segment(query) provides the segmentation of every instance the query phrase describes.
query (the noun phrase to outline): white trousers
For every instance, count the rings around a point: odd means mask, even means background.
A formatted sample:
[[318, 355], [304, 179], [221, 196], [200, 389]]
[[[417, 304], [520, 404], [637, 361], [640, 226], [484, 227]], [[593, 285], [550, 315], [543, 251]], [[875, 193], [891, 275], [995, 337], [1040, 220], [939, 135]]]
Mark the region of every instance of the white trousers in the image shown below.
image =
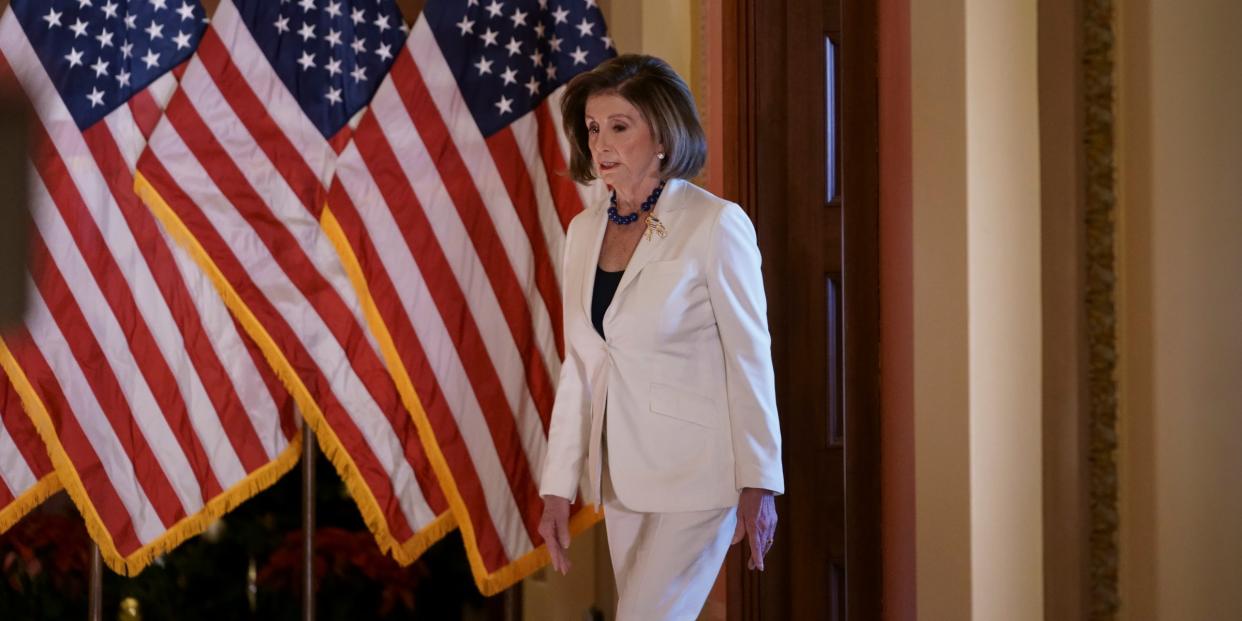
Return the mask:
[[605, 464], [601, 483], [608, 543], [618, 591], [617, 621], [694, 621], [701, 611], [722, 565], [736, 525], [736, 507], [688, 512], [654, 513], [633, 512], [622, 505], [616, 496]]

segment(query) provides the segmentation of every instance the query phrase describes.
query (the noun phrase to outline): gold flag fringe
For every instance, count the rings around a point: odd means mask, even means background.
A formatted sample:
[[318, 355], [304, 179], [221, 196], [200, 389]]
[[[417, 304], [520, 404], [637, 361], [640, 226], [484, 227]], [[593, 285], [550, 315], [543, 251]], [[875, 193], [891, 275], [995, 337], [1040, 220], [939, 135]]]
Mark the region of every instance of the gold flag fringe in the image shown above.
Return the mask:
[[42, 478], [32, 487], [21, 494], [0, 511], [0, 533], [3, 533], [20, 521], [24, 516], [52, 495], [61, 490], [62, 486], [54, 470]]

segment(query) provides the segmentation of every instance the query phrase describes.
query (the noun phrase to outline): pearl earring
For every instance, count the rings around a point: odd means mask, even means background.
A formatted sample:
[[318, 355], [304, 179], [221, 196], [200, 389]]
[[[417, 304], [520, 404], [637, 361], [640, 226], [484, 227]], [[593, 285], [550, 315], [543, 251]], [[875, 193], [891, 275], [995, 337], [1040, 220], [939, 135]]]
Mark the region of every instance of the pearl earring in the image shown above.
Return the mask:
[[658, 154], [657, 152], [657, 158], [661, 160], [662, 160], [665, 158], [665, 154], [663, 152], [659, 152]]

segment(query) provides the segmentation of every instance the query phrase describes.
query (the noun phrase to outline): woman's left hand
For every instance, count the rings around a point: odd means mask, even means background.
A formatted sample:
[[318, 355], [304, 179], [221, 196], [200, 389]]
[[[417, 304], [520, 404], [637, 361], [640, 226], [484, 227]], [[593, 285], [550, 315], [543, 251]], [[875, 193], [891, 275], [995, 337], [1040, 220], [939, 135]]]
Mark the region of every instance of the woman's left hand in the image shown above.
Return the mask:
[[764, 571], [764, 557], [772, 546], [777, 520], [773, 491], [757, 488], [744, 488], [741, 492], [737, 509], [738, 519], [732, 543], [736, 544], [742, 540], [744, 536], [748, 539], [750, 551], [749, 568]]

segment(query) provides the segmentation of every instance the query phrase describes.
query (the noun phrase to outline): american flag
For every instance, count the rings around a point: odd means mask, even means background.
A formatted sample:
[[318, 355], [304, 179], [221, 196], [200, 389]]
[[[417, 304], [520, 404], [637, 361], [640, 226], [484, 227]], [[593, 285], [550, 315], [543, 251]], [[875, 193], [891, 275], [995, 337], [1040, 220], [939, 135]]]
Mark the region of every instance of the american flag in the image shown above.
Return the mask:
[[[287, 471], [298, 459], [297, 424], [290, 400], [252, 342], [244, 337], [202, 270], [166, 236], [133, 191], [133, 167], [177, 79], [170, 71], [191, 54], [200, 40], [206, 18], [198, 2], [88, 0], [14, 1], [0, 20], [0, 71], [10, 68], [38, 113], [34, 151], [31, 304], [24, 326], [0, 342], [0, 363], [52, 459], [58, 477], [78, 507], [110, 567], [129, 575]], [[5, 400], [7, 426], [12, 397]]]
[[353, 496], [381, 547], [403, 562], [410, 562], [426, 547], [454, 527], [454, 520], [413, 420], [383, 362], [375, 339], [366, 328], [365, 308], [330, 240], [320, 227], [326, 193], [336, 167], [337, 152], [349, 140], [350, 120], [367, 104], [405, 39], [402, 17], [392, 0], [326, 1], [223, 0], [218, 7], [138, 165], [138, 187], [149, 207], [212, 275], [228, 303], [291, 391]]
[[[602, 196], [602, 187], [580, 188], [566, 176], [567, 142], [560, 130], [559, 104], [565, 82], [615, 53], [594, 0], [430, 0], [342, 155], [328, 201], [327, 229], [373, 303], [372, 323], [402, 394], [417, 394], [411, 410], [435, 441], [429, 451], [459, 523], [477, 585], [485, 595], [504, 589], [547, 562], [537, 530], [542, 505], [536, 477], [542, 462], [561, 354], [559, 271], [566, 226], [576, 213]], [[571, 531], [578, 533], [598, 519], [594, 511], [577, 508]]]

